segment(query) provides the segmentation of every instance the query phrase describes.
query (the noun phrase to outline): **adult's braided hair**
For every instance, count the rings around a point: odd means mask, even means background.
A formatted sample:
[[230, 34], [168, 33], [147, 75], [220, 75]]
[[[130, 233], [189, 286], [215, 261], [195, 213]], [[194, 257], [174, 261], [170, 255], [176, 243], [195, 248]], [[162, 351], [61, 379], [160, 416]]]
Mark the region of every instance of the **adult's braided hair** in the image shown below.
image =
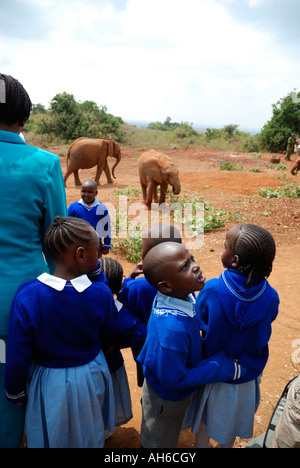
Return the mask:
[[123, 278], [123, 269], [121, 264], [116, 260], [109, 257], [102, 257], [100, 260], [101, 264], [101, 268], [105, 275], [108, 281], [108, 285], [111, 290], [113, 294], [118, 294], [121, 290]]
[[246, 288], [249, 288], [251, 284], [258, 282], [267, 277], [271, 274], [273, 261], [274, 261], [276, 250], [275, 240], [269, 231], [257, 225], [251, 224], [241, 224], [236, 227], [240, 230], [233, 243], [232, 248], [233, 254], [239, 256], [239, 262], [237, 270], [243, 273], [248, 279], [246, 284]]
[[87, 222], [82, 219], [74, 217], [66, 217], [56, 216], [53, 222], [49, 227], [46, 233], [45, 240], [45, 246], [49, 254], [54, 260], [59, 258], [73, 245], [83, 245], [87, 246], [92, 239], [92, 226]]
[[2, 83], [0, 83], [4, 96], [1, 96], [0, 103], [0, 121], [2, 121], [9, 125], [13, 124], [18, 122], [21, 127], [28, 119], [30, 115], [32, 104], [28, 94], [20, 82], [11, 76], [2, 74], [0, 74], [0, 80], [2, 80]]

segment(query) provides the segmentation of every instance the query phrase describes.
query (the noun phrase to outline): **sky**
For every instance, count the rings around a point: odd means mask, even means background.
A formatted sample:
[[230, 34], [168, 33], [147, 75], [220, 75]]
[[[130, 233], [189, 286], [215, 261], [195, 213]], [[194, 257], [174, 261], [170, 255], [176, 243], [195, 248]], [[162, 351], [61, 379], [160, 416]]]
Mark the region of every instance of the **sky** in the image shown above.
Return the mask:
[[107, 108], [108, 112], [121, 117], [125, 122], [138, 121], [163, 121], [170, 116], [173, 122], [187, 122], [199, 125], [220, 127], [229, 124], [237, 124], [239, 128], [260, 130], [272, 115], [272, 105], [294, 90], [300, 90], [300, 0], [77, 0], [0, 0], [0, 73], [12, 75], [22, 83], [34, 104], [40, 103], [47, 107], [56, 94], [66, 92], [72, 94], [78, 102], [89, 100]]

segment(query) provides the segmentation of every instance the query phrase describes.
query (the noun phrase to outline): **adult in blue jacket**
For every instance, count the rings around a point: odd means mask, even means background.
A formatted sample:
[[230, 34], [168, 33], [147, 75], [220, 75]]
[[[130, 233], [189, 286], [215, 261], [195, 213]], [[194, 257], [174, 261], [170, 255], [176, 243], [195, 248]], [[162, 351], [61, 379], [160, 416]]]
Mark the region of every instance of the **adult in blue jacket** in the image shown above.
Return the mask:
[[24, 407], [15, 405], [6, 400], [3, 386], [6, 357], [6, 347], [10, 307], [16, 292], [20, 284], [34, 279], [41, 274], [52, 270], [52, 261], [43, 247], [44, 234], [56, 215], [67, 216], [65, 191], [59, 157], [50, 153], [26, 144], [19, 134], [30, 114], [31, 102], [27, 92], [17, 80], [10, 76], [0, 74], [0, 185], [1, 189], [0, 242], [0, 351], [0, 448], [19, 448], [22, 439], [24, 424]]

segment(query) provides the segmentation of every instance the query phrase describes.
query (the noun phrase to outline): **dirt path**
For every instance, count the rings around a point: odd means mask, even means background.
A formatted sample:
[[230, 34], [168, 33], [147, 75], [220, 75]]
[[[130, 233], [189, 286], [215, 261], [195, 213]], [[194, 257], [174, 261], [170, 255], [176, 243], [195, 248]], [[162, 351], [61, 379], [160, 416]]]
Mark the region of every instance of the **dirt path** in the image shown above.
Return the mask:
[[[273, 332], [270, 344], [270, 357], [262, 379], [261, 390], [261, 403], [255, 418], [254, 437], [264, 432], [275, 405], [286, 383], [300, 371], [295, 364], [296, 359], [300, 362], [300, 319], [299, 308], [300, 286], [299, 250], [300, 242], [300, 200], [293, 198], [269, 199], [256, 196], [258, 188], [265, 187], [277, 188], [282, 182], [283, 172], [272, 169], [267, 169], [270, 158], [270, 154], [265, 154], [259, 159], [253, 159], [247, 154], [223, 152], [201, 148], [188, 148], [184, 150], [179, 149], [164, 152], [170, 155], [179, 168], [182, 187], [182, 195], [190, 193], [200, 193], [206, 201], [216, 208], [232, 212], [232, 221], [227, 223], [225, 228], [205, 235], [203, 246], [193, 252], [208, 280], [222, 273], [220, 258], [226, 232], [231, 226], [240, 222], [249, 222], [259, 224], [270, 230], [274, 236], [277, 244], [277, 254], [269, 283], [279, 292], [281, 302], [279, 315], [273, 326]], [[116, 433], [107, 441], [106, 447], [139, 447], [139, 434], [141, 418], [141, 407], [140, 402], [141, 390], [136, 384], [135, 366], [129, 350], [125, 350], [123, 354], [130, 383], [134, 417], [127, 425], [117, 429]], [[106, 185], [106, 177], [102, 173], [98, 199], [105, 203], [118, 204], [118, 196], [113, 192], [131, 186], [140, 188], [137, 170], [137, 161], [141, 151], [125, 146], [122, 150], [122, 160], [116, 169], [116, 179], [114, 184]], [[74, 186], [74, 180], [72, 174], [67, 182], [67, 199], [68, 205], [80, 197], [80, 189]], [[194, 437], [189, 430], [181, 433], [179, 447], [191, 449], [194, 445]], [[236, 165], [243, 164], [243, 171], [228, 171], [220, 170], [219, 163], [225, 160]], [[132, 263], [114, 254], [110, 255], [120, 261], [127, 275], [133, 267]], [[94, 177], [95, 169], [80, 171], [81, 180]], [[299, 175], [298, 180], [289, 173], [293, 161], [287, 163], [286, 177], [288, 181], [300, 182]], [[235, 447], [244, 447], [247, 441], [238, 439]], [[61, 156], [62, 169], [65, 174], [66, 157]], [[130, 202], [141, 201], [140, 195], [130, 198]], [[259, 168], [262, 172], [249, 172], [254, 168]], [[56, 152], [57, 148], [51, 148], [49, 151]]]

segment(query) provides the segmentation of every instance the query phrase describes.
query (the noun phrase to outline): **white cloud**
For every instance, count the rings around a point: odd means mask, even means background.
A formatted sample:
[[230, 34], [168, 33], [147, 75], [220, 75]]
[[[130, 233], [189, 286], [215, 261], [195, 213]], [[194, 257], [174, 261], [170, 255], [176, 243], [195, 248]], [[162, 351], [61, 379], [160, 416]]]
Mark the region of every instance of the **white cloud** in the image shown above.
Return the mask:
[[[241, 11], [251, 12], [278, 0], [243, 1], [237, 4], [236, 0], [113, 0], [58, 1], [49, 0], [35, 1], [34, 20], [36, 31], [20, 40], [19, 35], [0, 30], [0, 68], [2, 72], [12, 74], [23, 83], [35, 103], [40, 102], [47, 105], [57, 92], [72, 92], [77, 100], [93, 100], [99, 105], [107, 105], [109, 111], [126, 119], [147, 120], [161, 120], [170, 115], [173, 120], [207, 124], [223, 125], [233, 123], [256, 128], [262, 126], [271, 115], [271, 104], [295, 88], [300, 88], [299, 62], [293, 52], [278, 41], [278, 32], [246, 19], [240, 22]], [[32, 12], [33, 1], [23, 1], [22, 16], [26, 15], [24, 4], [28, 4], [28, 13]], [[6, 17], [12, 22], [11, 12], [7, 8]], [[39, 35], [40, 25], [44, 27], [43, 33]]]

